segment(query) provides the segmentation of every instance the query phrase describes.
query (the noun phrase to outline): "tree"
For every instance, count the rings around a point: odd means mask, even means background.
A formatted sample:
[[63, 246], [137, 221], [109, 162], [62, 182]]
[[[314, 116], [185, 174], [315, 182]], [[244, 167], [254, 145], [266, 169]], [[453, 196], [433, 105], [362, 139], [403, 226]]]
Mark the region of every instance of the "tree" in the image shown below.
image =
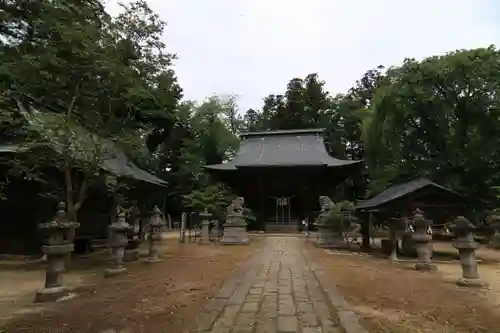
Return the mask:
[[442, 56], [429, 57], [420, 62], [413, 59], [407, 59], [401, 67], [390, 68], [387, 74], [387, 84], [378, 89], [373, 99], [372, 113], [365, 117], [365, 157], [370, 170], [371, 178], [382, 181], [374, 182], [380, 190], [389, 183], [416, 176], [424, 176], [432, 178], [444, 185], [468, 194], [472, 205], [486, 206], [495, 197], [490, 187], [499, 183], [498, 146], [500, 138], [499, 79], [500, 53], [493, 47], [452, 52]]
[[[162, 143], [157, 152], [159, 162], [157, 166], [161, 176], [169, 182], [168, 199], [169, 209], [175, 213], [181, 213], [185, 205], [194, 200], [182, 198], [195, 198], [204, 197], [209, 188], [223, 189], [204, 172], [203, 166], [205, 165], [221, 163], [230, 158], [237, 150], [239, 142], [238, 137], [232, 132], [230, 115], [236, 104], [232, 98], [226, 99], [216, 96], [211, 96], [201, 103], [186, 101], [181, 104], [176, 113], [175, 125], [169, 135], [168, 139]], [[190, 208], [196, 207], [190, 204]]]
[[[128, 143], [127, 138], [133, 138], [136, 143], [138, 136], [161, 134], [171, 126], [172, 113], [181, 97], [181, 91], [169, 66], [174, 56], [164, 51], [165, 45], [159, 41], [165, 24], [149, 9], [144, 1], [136, 1], [125, 7], [125, 12], [115, 18], [109, 17], [100, 1], [42, 1], [36, 2], [10, 1], [4, 4], [2, 37], [0, 41], [0, 73], [2, 128], [17, 128], [8, 136], [3, 136], [3, 140], [21, 140], [34, 145], [41, 138], [62, 156], [61, 163], [53, 164], [63, 172], [69, 216], [76, 220], [76, 213], [85, 195], [89, 177], [100, 173], [102, 148], [102, 141]], [[34, 105], [42, 115], [28, 119], [28, 131], [23, 126], [26, 122], [18, 117], [16, 101]], [[39, 134], [33, 137], [27, 132], [34, 129]], [[44, 160], [37, 157], [30, 160], [38, 163]]]
[[183, 195], [183, 206], [189, 208], [196, 212], [201, 212], [206, 209], [210, 212], [214, 214], [221, 214], [225, 206], [227, 206], [231, 200], [232, 196], [227, 190], [220, 186], [216, 184], [210, 185], [200, 189], [194, 190], [188, 194]]

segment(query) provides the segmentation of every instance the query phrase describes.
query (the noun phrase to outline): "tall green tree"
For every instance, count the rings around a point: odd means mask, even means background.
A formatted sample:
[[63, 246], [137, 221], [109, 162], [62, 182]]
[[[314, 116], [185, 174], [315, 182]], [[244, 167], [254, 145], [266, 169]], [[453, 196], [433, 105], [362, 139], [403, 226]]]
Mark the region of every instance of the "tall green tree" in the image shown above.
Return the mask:
[[[9, 1], [2, 3], [0, 49], [1, 127], [4, 141], [22, 140], [38, 144], [40, 140], [61, 154], [60, 164], [51, 159], [49, 165], [57, 167], [63, 172], [69, 214], [74, 218], [85, 196], [88, 178], [99, 172], [99, 158], [102, 153], [101, 138], [122, 144], [132, 141], [136, 144], [141, 137], [159, 135], [171, 128], [174, 108], [181, 97], [181, 91], [170, 68], [173, 55], [165, 51], [165, 45], [159, 41], [165, 24], [151, 11], [144, 1], [136, 1], [124, 7], [124, 12], [115, 18], [108, 16], [101, 1]], [[18, 115], [17, 100], [35, 106], [44, 117], [37, 117], [29, 122]], [[31, 159], [36, 163], [42, 163], [44, 155]], [[83, 160], [76, 155], [89, 155], [92, 151], [92, 156]], [[30, 136], [34, 126], [38, 135]], [[89, 161], [94, 161], [93, 166], [89, 169]], [[88, 133], [83, 141], [81, 133]]]
[[442, 56], [430, 57], [422, 61], [407, 59], [402, 66], [389, 69], [387, 75], [388, 83], [378, 90], [373, 99], [372, 113], [365, 117], [365, 156], [375, 185], [379, 190], [392, 182], [415, 176], [427, 176], [468, 195], [473, 205], [487, 205], [494, 197], [490, 187], [499, 183], [499, 169], [500, 111], [499, 107], [500, 53], [493, 47], [452, 52]]
[[[182, 212], [183, 206], [192, 206], [191, 198], [197, 202], [209, 203], [215, 190], [225, 191], [222, 186], [210, 178], [203, 168], [205, 165], [222, 163], [231, 157], [238, 150], [239, 140], [231, 124], [234, 119], [230, 118], [236, 105], [232, 97], [226, 98], [217, 96], [213, 96], [200, 103], [185, 101], [179, 107], [176, 114], [177, 118], [176, 123], [168, 138], [158, 149], [157, 153], [159, 161], [157, 167], [163, 176], [169, 183], [168, 193], [169, 209], [176, 214]], [[211, 205], [219, 205], [212, 202]]]

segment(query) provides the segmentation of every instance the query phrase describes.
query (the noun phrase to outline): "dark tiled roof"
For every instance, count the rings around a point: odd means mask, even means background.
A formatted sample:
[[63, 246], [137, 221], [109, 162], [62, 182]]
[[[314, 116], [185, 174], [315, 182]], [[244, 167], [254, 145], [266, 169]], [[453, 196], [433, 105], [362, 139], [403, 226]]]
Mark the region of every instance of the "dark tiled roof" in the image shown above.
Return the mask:
[[429, 180], [424, 178], [419, 178], [407, 182], [394, 185], [388, 188], [384, 191], [377, 195], [358, 204], [355, 208], [357, 210], [372, 208], [374, 208], [380, 205], [402, 197], [408, 194], [428, 186], [436, 187], [459, 196], [460, 194], [442, 186]]
[[246, 133], [241, 135], [242, 141], [238, 152], [234, 159], [226, 163], [206, 166], [206, 168], [214, 170], [235, 170], [241, 167], [262, 167], [285, 166], [324, 166], [331, 167], [351, 165], [361, 163], [361, 161], [343, 160], [331, 157], [326, 150], [322, 134], [323, 130], [319, 129], [308, 129], [304, 130], [292, 130]]

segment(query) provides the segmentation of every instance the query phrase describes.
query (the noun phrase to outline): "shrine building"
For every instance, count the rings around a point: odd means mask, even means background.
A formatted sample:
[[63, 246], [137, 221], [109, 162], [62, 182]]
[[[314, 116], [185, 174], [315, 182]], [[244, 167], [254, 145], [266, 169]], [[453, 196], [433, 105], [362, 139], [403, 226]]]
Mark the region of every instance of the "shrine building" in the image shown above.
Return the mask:
[[312, 213], [319, 210], [318, 197], [325, 195], [340, 184], [350, 175], [358, 173], [363, 161], [342, 160], [330, 156], [325, 147], [323, 136], [323, 129], [302, 129], [244, 133], [240, 135], [241, 142], [239, 150], [233, 159], [225, 163], [205, 166], [206, 170], [216, 179], [225, 183], [231, 187], [237, 195], [244, 197], [246, 207], [250, 208], [258, 220], [266, 225], [266, 231], [298, 231], [302, 219], [311, 218]]

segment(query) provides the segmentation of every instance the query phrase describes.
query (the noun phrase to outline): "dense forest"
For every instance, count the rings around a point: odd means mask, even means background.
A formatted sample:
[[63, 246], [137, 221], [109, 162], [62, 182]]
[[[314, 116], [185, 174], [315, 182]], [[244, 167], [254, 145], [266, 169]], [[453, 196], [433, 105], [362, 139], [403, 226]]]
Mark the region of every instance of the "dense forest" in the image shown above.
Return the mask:
[[[327, 148], [333, 157], [365, 160], [366, 170], [357, 193], [360, 198], [376, 194], [391, 184], [421, 175], [468, 195], [470, 205], [478, 210], [495, 207], [497, 198], [493, 187], [500, 184], [499, 152], [500, 130], [500, 52], [493, 46], [470, 50], [460, 50], [420, 60], [405, 59], [401, 66], [370, 68], [349, 91], [340, 94], [328, 92], [318, 73], [312, 73], [304, 78], [291, 78], [279, 95], [264, 96], [261, 109], [239, 110], [236, 97], [213, 95], [201, 101], [185, 100], [174, 71], [175, 52], [161, 41], [166, 24], [142, 0], [125, 5], [122, 13], [114, 17], [108, 15], [101, 0], [57, 1], [29, 1], [11, 0], [0, 3], [0, 139], [2, 144], [20, 143], [31, 152], [20, 157], [2, 157], [0, 163], [8, 170], [0, 181], [4, 187], [15, 176], [45, 183], [45, 190], [67, 200], [70, 209], [76, 209], [91, 186], [105, 186], [111, 192], [126, 188], [129, 197], [139, 199], [158, 197], [165, 198], [167, 211], [177, 214], [187, 207], [222, 206], [231, 194], [223, 185], [214, 182], [203, 170], [204, 165], [224, 162], [238, 150], [240, 132], [282, 129], [324, 128]], [[168, 186], [155, 188], [117, 179], [99, 169], [99, 151], [103, 138], [120, 145], [137, 165], [167, 182]], [[28, 124], [19, 112], [19, 102], [29, 104], [48, 117]], [[56, 167], [65, 175], [58, 187], [44, 180], [47, 166]], [[56, 155], [46, 153], [49, 146], [57, 151]]]

